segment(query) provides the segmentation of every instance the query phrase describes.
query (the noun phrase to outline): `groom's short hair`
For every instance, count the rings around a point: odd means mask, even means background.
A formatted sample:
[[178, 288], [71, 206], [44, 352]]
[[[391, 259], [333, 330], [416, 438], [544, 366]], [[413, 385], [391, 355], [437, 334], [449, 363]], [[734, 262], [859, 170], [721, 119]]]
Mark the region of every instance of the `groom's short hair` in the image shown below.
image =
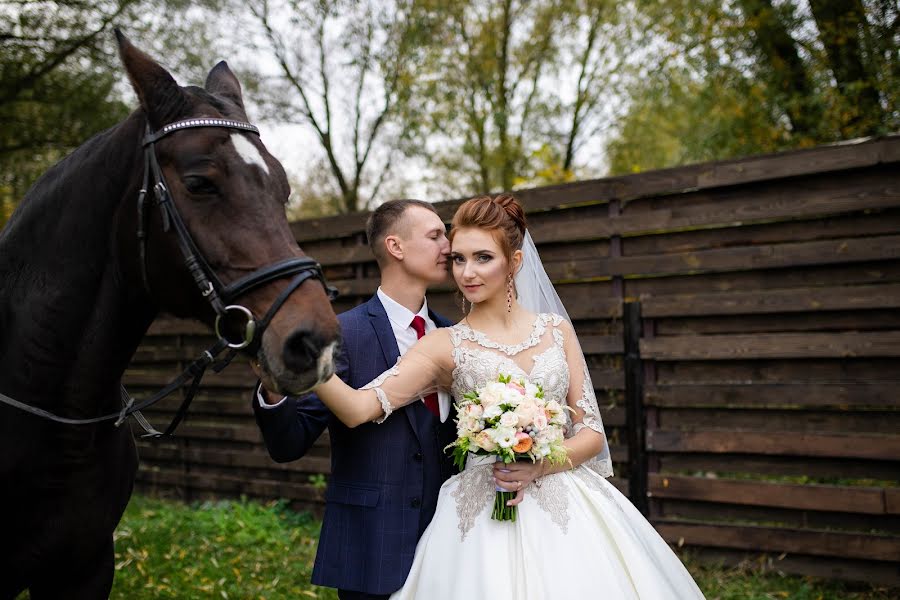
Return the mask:
[[397, 234], [402, 234], [399, 230], [402, 218], [407, 209], [412, 206], [419, 206], [437, 214], [432, 204], [418, 199], [397, 199], [387, 201], [376, 208], [368, 218], [366, 225], [366, 233], [369, 246], [379, 266], [383, 266], [384, 262], [387, 258], [384, 241], [388, 235]]

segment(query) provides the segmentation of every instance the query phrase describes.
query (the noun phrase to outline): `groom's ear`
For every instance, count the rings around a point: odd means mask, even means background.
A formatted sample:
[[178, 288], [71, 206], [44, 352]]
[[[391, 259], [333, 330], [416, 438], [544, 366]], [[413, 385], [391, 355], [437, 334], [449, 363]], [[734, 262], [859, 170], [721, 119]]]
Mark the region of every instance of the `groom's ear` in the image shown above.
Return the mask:
[[404, 252], [401, 243], [400, 237], [395, 235], [389, 235], [384, 238], [385, 249], [388, 256], [392, 256], [398, 260], [403, 260], [404, 256]]

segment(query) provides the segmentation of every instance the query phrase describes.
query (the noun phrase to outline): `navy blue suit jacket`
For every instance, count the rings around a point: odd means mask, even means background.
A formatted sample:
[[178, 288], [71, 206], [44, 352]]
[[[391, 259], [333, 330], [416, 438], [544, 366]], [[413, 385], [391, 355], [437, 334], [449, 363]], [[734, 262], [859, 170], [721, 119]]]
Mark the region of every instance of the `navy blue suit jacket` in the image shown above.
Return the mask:
[[[410, 570], [417, 542], [433, 516], [441, 484], [456, 471], [444, 447], [455, 439], [455, 426], [450, 418], [443, 424], [419, 401], [394, 412], [383, 424], [366, 423], [352, 430], [340, 422], [314, 394], [287, 400], [273, 409], [260, 408], [254, 392], [253, 407], [267, 448], [274, 461], [285, 462], [302, 457], [327, 426], [330, 432], [331, 454], [331, 473], [326, 492], [326, 507], [312, 579], [313, 584], [374, 594], [390, 594], [402, 586]], [[400, 353], [385, 309], [376, 295], [366, 303], [339, 315], [343, 338], [342, 351], [337, 363], [337, 375], [354, 388], [360, 388], [394, 365]], [[430, 313], [432, 320], [441, 327], [453, 324], [435, 313]]]

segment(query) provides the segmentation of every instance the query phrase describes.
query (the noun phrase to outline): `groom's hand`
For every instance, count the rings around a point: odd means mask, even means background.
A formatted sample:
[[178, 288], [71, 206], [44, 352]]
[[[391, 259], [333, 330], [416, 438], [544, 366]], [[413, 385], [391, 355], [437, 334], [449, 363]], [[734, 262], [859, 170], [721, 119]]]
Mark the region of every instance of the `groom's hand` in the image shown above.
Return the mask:
[[533, 463], [528, 461], [506, 464], [499, 462], [493, 464], [493, 473], [495, 484], [499, 487], [509, 492], [516, 492], [516, 497], [508, 502], [508, 506], [515, 506], [523, 501], [525, 489], [543, 474], [544, 466], [542, 462]]

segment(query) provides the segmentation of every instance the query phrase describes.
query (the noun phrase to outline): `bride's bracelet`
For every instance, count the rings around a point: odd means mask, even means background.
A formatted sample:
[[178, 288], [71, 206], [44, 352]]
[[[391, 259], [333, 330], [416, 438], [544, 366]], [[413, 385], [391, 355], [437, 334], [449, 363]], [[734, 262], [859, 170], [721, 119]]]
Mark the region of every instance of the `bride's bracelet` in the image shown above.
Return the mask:
[[373, 421], [377, 424], [382, 424], [390, 415], [393, 411], [393, 408], [389, 401], [385, 392], [379, 387], [372, 388], [373, 389], [381, 405], [384, 415]]

